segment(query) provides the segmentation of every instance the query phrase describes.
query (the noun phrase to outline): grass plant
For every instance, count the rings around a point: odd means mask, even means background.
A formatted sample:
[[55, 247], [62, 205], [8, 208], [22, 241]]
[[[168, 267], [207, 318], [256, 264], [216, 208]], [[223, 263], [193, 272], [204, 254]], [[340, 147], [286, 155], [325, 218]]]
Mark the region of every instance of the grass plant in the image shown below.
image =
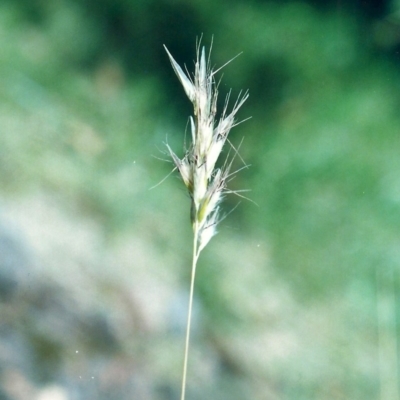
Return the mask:
[[193, 78], [180, 67], [165, 46], [164, 46], [174, 70], [194, 108], [194, 115], [190, 117], [191, 137], [191, 142], [182, 159], [177, 156], [167, 143], [167, 147], [170, 155], [189, 193], [191, 204], [190, 214], [193, 231], [193, 248], [189, 300], [182, 379], [181, 400], [185, 400], [185, 395], [192, 309], [195, 277], [197, 264], [201, 252], [217, 232], [217, 225], [222, 219], [220, 211], [220, 204], [225, 194], [232, 193], [240, 195], [238, 191], [232, 191], [228, 189], [227, 184], [234, 176], [237, 171], [231, 172], [233, 158], [227, 157], [221, 168], [216, 166], [217, 162], [226, 143], [230, 144], [236, 155], [237, 149], [229, 142], [228, 135], [232, 127], [236, 126], [235, 115], [248, 97], [248, 92], [241, 93], [228, 114], [228, 105], [231, 93], [227, 95], [221, 115], [217, 119], [217, 108], [218, 86], [215, 79], [215, 75], [222, 67], [217, 70], [213, 70], [210, 65], [210, 57], [206, 60], [205, 49], [198, 43], [197, 48], [197, 56], [195, 64], [195, 70]]

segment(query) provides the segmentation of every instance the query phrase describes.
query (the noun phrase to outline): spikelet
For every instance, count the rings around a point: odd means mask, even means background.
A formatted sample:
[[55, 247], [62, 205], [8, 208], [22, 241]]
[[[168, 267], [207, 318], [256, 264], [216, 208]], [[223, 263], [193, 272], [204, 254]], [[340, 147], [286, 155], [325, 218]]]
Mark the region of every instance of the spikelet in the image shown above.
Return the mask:
[[229, 164], [222, 168], [214, 168], [231, 129], [235, 124], [235, 115], [248, 97], [247, 92], [237, 100], [231, 112], [227, 114], [229, 96], [228, 94], [222, 114], [218, 122], [216, 120], [217, 98], [218, 94], [214, 74], [206, 60], [204, 47], [197, 49], [197, 59], [195, 65], [195, 71], [193, 79], [184, 72], [174, 59], [166, 47], [164, 46], [174, 70], [184, 89], [187, 96], [194, 106], [194, 117], [190, 118], [192, 142], [182, 159], [180, 159], [167, 144], [168, 150], [178, 170], [191, 198], [191, 220], [194, 231], [198, 238], [198, 255], [216, 233], [216, 227], [220, 219], [219, 214], [219, 205], [226, 191], [227, 178], [229, 177]]

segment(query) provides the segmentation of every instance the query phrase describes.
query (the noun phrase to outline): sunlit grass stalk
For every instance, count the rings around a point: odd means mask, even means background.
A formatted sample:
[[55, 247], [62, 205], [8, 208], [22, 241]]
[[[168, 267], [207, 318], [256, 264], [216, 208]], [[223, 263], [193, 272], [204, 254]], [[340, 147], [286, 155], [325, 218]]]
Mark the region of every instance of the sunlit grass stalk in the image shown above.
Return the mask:
[[190, 119], [192, 141], [183, 158], [179, 158], [167, 144], [168, 150], [178, 170], [191, 198], [191, 221], [194, 234], [193, 241], [193, 253], [186, 335], [182, 383], [181, 400], [185, 399], [187, 368], [189, 349], [191, 320], [195, 277], [198, 258], [201, 252], [217, 232], [216, 227], [221, 220], [219, 206], [225, 194], [231, 192], [227, 187], [227, 183], [234, 174], [230, 172], [231, 162], [225, 162], [221, 168], [216, 167], [216, 163], [227, 140], [229, 132], [235, 124], [235, 115], [239, 109], [249, 96], [247, 92], [236, 101], [231, 112], [227, 114], [227, 110], [230, 94], [227, 97], [220, 118], [216, 120], [218, 90], [215, 79], [215, 73], [210, 66], [210, 60], [206, 60], [204, 46], [201, 50], [198, 44], [194, 78], [184, 72], [165, 47], [173, 68], [194, 108], [194, 115]]
[[189, 349], [191, 322], [192, 308], [194, 288], [195, 277], [198, 257], [199, 253], [197, 249], [198, 231], [195, 227], [194, 231], [193, 246], [192, 264], [191, 271], [190, 290], [189, 297], [189, 302], [187, 319], [186, 332], [185, 346], [184, 359], [182, 379], [181, 400], [184, 400], [185, 396], [186, 380], [187, 370], [187, 366]]

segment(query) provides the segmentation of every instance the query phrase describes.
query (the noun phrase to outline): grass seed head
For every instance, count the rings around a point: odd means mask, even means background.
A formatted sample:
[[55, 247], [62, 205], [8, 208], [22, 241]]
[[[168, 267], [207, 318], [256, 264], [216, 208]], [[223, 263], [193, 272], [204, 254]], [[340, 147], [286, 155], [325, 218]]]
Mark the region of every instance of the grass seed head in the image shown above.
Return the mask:
[[206, 60], [204, 48], [197, 48], [197, 59], [195, 63], [195, 72], [193, 78], [187, 75], [173, 58], [168, 49], [164, 46], [174, 70], [194, 108], [194, 117], [190, 117], [190, 121], [192, 137], [192, 142], [182, 160], [166, 145], [174, 163], [179, 172], [191, 198], [191, 218], [193, 229], [197, 232], [199, 253], [216, 233], [216, 227], [219, 221], [219, 205], [225, 193], [230, 164], [226, 163], [222, 170], [215, 167], [231, 129], [235, 124], [235, 115], [248, 97], [247, 92], [236, 101], [231, 112], [227, 113], [230, 93], [227, 97], [220, 120], [216, 121], [217, 98], [218, 93], [213, 71]]

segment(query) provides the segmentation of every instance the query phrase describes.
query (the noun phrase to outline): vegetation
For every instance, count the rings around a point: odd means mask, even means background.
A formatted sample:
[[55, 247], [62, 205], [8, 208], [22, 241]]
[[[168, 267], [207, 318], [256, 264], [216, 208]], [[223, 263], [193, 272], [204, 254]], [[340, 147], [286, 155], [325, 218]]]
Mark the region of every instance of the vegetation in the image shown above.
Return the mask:
[[[214, 36], [213, 62], [217, 67], [244, 51], [224, 72], [221, 92], [239, 88], [249, 89], [250, 96], [238, 119], [253, 118], [230, 133], [235, 144], [245, 137], [240, 156], [251, 166], [236, 177], [230, 189], [251, 189], [249, 196], [257, 205], [243, 201], [220, 227], [219, 244], [210, 243], [197, 268], [193, 346], [187, 398], [240, 399], [390, 399], [398, 397], [399, 275], [400, 179], [398, 28], [396, 1], [379, 8], [359, 8], [358, 3], [274, 1], [188, 2], [103, 0], [94, 2], [87, 0], [40, 2], [10, 1], [0, 4], [0, 169], [1, 197], [9, 205], [45, 192], [79, 226], [81, 219], [95, 224], [102, 246], [96, 262], [102, 268], [81, 267], [96, 287], [90, 301], [110, 316], [123, 353], [128, 358], [140, 357], [140, 369], [153, 383], [146, 398], [162, 399], [178, 397], [183, 312], [174, 313], [174, 302], [185, 305], [190, 259], [187, 247], [189, 212], [182, 216], [187, 200], [178, 180], [171, 177], [152, 190], [174, 167], [161, 145], [165, 142], [179, 150], [185, 127], [181, 117], [192, 112], [170, 70], [163, 43], [180, 65], [192, 66], [194, 40], [202, 34], [207, 45]], [[142, 314], [152, 313], [142, 334], [121, 332], [129, 328], [113, 307], [117, 292], [135, 291]], [[52, 268], [47, 273], [61, 285], [69, 264], [63, 269]], [[224, 213], [236, 207], [238, 198], [226, 198]]]

